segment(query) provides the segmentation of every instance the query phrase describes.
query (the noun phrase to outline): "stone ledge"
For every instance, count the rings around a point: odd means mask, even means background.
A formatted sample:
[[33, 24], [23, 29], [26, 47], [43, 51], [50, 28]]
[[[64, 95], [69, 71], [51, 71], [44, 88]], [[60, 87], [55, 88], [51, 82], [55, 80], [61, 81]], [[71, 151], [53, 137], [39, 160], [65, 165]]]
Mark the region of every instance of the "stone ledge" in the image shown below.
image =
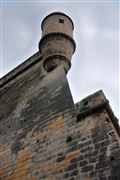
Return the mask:
[[109, 104], [109, 102], [106, 98], [102, 90], [100, 90], [91, 95], [85, 98], [79, 102], [75, 104], [75, 106], [76, 112], [79, 117], [80, 118], [84, 118], [89, 115], [93, 113], [97, 112], [103, 109], [105, 109], [107, 112], [115, 128], [119, 135], [120, 137], [120, 129], [119, 125], [118, 120], [115, 116]]
[[2, 87], [9, 82], [15, 78], [19, 75], [24, 72], [32, 66], [37, 63], [41, 61], [42, 59], [42, 57], [40, 53], [38, 52], [40, 51], [38, 51], [25, 61], [19, 65], [14, 69], [0, 79], [0, 87]]
[[96, 93], [90, 95], [86, 97], [82, 100], [79, 102], [75, 104], [75, 107], [77, 114], [85, 114], [89, 111], [93, 109], [102, 105], [103, 106], [106, 102], [107, 104], [107, 99], [106, 99], [104, 94], [102, 90], [101, 90], [97, 92], [94, 92]]

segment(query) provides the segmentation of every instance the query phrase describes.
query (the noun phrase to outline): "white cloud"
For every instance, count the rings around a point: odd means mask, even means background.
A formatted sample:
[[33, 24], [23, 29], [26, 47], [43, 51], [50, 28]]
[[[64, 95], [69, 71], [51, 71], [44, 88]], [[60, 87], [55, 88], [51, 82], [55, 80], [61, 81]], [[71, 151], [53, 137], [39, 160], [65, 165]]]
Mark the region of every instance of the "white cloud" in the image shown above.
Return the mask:
[[21, 49], [22, 51], [24, 49], [25, 50], [29, 47], [32, 41], [32, 36], [33, 38], [32, 33], [32, 32], [29, 26], [24, 23], [20, 22], [22, 23], [19, 22], [16, 27], [17, 27], [16, 30], [17, 31], [16, 36], [18, 36], [19, 41], [15, 41], [17, 46], [17, 48]]

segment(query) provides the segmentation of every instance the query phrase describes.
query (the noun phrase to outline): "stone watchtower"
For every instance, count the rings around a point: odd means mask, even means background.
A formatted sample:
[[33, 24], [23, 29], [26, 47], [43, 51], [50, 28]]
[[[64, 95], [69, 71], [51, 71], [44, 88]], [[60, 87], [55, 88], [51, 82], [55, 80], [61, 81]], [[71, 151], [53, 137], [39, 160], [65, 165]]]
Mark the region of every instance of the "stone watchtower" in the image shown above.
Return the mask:
[[2, 78], [0, 81], [0, 150], [0, 180], [83, 180], [120, 180], [120, 131], [117, 118], [114, 115], [105, 96], [101, 90], [85, 98], [78, 103], [74, 104], [66, 75], [71, 66], [71, 59], [75, 49], [75, 43], [73, 39], [73, 32], [74, 26], [72, 21], [67, 15], [57, 12], [49, 15], [42, 21], [42, 38], [39, 43], [39, 51]]
[[44, 59], [44, 67], [47, 72], [49, 72], [51, 71], [59, 65], [60, 65], [65, 69], [66, 73], [67, 73], [71, 66], [71, 62], [70, 61], [75, 50], [75, 43], [73, 39], [73, 32], [74, 26], [72, 20], [66, 15], [62, 13], [58, 12], [48, 15], [45, 19], [44, 19], [41, 26], [42, 30], [42, 38], [40, 41], [39, 45], [39, 49], [41, 54]]

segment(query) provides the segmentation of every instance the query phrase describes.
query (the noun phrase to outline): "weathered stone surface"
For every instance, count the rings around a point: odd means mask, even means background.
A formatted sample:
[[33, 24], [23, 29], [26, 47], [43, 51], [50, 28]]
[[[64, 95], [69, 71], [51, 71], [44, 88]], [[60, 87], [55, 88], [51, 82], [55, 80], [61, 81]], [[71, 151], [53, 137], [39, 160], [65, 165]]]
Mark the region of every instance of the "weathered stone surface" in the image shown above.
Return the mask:
[[[111, 109], [102, 91], [99, 91], [94, 94], [89, 96], [78, 103], [74, 105], [72, 97], [67, 80], [64, 68], [60, 65], [48, 73], [43, 68], [44, 61], [38, 51], [37, 53], [0, 80], [0, 130], [0, 180], [61, 180], [65, 179], [72, 180], [120, 180], [120, 131], [118, 122]], [[66, 25], [71, 26], [71, 23]]]

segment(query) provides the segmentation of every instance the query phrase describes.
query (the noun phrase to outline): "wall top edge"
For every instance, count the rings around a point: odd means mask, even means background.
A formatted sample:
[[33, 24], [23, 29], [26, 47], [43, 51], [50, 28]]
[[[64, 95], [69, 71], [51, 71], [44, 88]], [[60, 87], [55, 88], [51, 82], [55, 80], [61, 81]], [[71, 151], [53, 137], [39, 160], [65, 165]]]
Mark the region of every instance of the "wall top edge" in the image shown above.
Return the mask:
[[4, 76], [0, 79], [0, 87], [2, 87], [9, 82], [15, 78], [19, 75], [24, 72], [32, 66], [37, 63], [41, 61], [42, 59], [42, 57], [39, 51], [37, 52], [30, 57], [26, 60], [16, 67], [11, 71]]
[[79, 117], [80, 118], [84, 118], [89, 115], [93, 113], [100, 112], [98, 111], [105, 109], [108, 114], [109, 118], [110, 116], [111, 121], [113, 124], [116, 130], [120, 137], [120, 127], [118, 121], [118, 120], [114, 114], [112, 110], [108, 100], [106, 99], [105, 95], [102, 90], [100, 90], [96, 92], [95, 93], [88, 96], [83, 99], [79, 102], [75, 104], [75, 106], [76, 112]]

